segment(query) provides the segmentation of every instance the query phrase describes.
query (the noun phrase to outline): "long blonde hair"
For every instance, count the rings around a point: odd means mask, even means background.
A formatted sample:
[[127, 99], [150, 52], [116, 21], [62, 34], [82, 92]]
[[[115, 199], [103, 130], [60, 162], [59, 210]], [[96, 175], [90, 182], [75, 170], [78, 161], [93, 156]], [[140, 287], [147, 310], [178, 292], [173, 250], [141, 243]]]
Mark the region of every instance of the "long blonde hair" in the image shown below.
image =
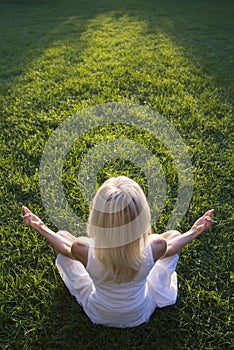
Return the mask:
[[133, 180], [125, 176], [119, 176], [105, 181], [99, 189], [94, 197], [89, 216], [87, 228], [89, 237], [93, 237], [95, 242], [95, 251], [98, 258], [105, 267], [105, 272], [102, 280], [114, 283], [122, 283], [131, 281], [137, 273], [144, 256], [144, 250], [146, 238], [150, 231], [150, 210], [144, 193], [140, 186]]

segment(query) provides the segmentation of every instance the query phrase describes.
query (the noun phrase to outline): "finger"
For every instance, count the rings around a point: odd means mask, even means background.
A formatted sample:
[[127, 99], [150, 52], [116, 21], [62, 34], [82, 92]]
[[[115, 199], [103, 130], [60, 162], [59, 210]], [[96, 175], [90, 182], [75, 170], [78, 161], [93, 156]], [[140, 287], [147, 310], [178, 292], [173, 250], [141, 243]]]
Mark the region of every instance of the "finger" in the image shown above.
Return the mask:
[[23, 220], [26, 225], [30, 225], [31, 221], [31, 216], [28, 212], [24, 217]]
[[208, 209], [208, 214], [206, 215], [210, 216], [214, 213], [214, 209], [210, 209], [209, 211]]
[[215, 221], [211, 218], [212, 217], [207, 216], [205, 217], [205, 221], [212, 223]]
[[203, 216], [204, 217], [209, 216], [209, 217], [214, 213], [214, 209], [211, 209], [207, 211]]
[[31, 211], [29, 210], [30, 209], [25, 206], [22, 206], [22, 211], [23, 209], [24, 214], [31, 213]]
[[211, 228], [211, 227], [213, 223], [213, 219], [211, 217], [207, 216], [206, 218], [205, 216], [205, 227], [207, 228]]

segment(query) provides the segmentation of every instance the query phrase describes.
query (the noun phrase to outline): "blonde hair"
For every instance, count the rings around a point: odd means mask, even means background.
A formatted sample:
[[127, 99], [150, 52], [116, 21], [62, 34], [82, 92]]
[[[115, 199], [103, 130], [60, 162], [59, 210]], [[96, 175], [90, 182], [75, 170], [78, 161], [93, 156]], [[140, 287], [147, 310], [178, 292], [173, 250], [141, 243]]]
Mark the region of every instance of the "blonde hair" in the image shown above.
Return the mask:
[[96, 255], [105, 267], [105, 273], [102, 280], [117, 283], [129, 282], [134, 278], [138, 271], [144, 255], [144, 250], [146, 238], [150, 231], [150, 210], [144, 193], [140, 186], [133, 180], [125, 176], [119, 176], [105, 181], [99, 189], [94, 197], [87, 225], [88, 236], [94, 238], [94, 243]]

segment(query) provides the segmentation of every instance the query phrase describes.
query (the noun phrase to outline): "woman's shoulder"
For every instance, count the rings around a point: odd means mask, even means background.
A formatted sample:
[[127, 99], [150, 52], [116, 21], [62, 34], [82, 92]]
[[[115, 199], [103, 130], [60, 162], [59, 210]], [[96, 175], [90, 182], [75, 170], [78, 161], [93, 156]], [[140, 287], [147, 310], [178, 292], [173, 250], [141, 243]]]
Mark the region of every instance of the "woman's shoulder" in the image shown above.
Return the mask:
[[78, 260], [86, 267], [88, 260], [88, 256], [89, 248], [91, 244], [91, 242], [90, 238], [86, 237], [78, 237], [73, 243], [71, 248], [71, 252], [74, 258], [74, 259]]
[[158, 260], [163, 256], [165, 255], [167, 248], [167, 241], [162, 237], [158, 234], [150, 234], [148, 237], [148, 241], [150, 245], [152, 252], [154, 261], [156, 262]]

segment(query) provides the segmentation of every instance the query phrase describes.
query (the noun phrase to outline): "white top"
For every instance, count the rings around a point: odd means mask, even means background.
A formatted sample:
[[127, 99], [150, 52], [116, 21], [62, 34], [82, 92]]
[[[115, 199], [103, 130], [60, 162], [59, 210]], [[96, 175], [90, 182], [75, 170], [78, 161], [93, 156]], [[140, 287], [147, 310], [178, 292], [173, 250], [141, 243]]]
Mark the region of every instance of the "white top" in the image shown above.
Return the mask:
[[79, 261], [72, 260], [60, 254], [57, 258], [56, 262], [59, 272], [71, 294], [75, 296], [77, 300], [93, 323], [111, 327], [116, 327], [120, 328], [137, 326], [148, 321], [155, 308], [175, 304], [177, 297], [177, 278], [175, 270], [178, 260], [178, 255], [160, 260], [154, 263], [152, 252], [149, 242], [147, 242], [145, 248], [145, 256], [138, 273], [131, 282], [119, 284], [115, 284], [108, 282], [100, 282], [100, 277], [104, 267], [97, 257], [93, 245], [89, 245], [88, 260], [86, 269]]

